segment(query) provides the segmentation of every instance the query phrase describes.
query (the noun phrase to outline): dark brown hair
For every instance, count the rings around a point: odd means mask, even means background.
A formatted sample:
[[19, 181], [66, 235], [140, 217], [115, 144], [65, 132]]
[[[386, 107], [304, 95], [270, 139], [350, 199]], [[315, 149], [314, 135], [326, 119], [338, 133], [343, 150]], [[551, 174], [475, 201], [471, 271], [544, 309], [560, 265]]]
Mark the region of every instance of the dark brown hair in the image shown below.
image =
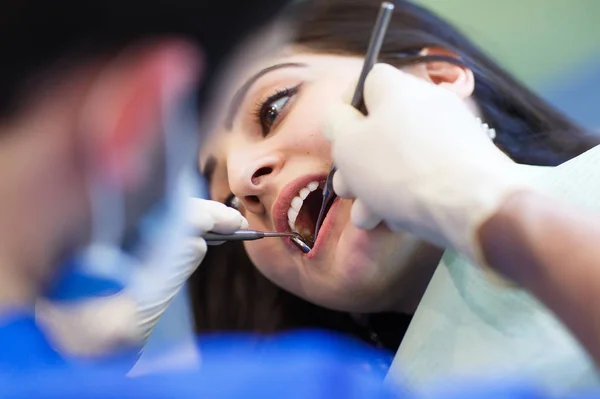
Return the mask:
[[[599, 141], [571, 121], [512, 77], [478, 49], [460, 32], [445, 21], [426, 9], [406, 1], [399, 1], [397, 5], [380, 56], [380, 61], [400, 67], [411, 64], [440, 60], [462, 65], [474, 71], [475, 83], [474, 96], [486, 122], [496, 129], [496, 144], [518, 163], [542, 165], [557, 165], [597, 145]], [[207, 257], [191, 280], [189, 285], [197, 331], [238, 330], [269, 332], [301, 326], [322, 327], [356, 334], [357, 328], [344, 314], [327, 310], [307, 303], [280, 289], [259, 274], [248, 258], [242, 246], [237, 244], [227, 244], [211, 249]], [[374, 0], [315, 0], [301, 17], [294, 42], [312, 52], [358, 56], [365, 54], [371, 30], [379, 8], [379, 2]], [[419, 51], [426, 47], [443, 48], [457, 57], [433, 56], [420, 56]], [[402, 336], [401, 327], [395, 329], [396, 336]]]

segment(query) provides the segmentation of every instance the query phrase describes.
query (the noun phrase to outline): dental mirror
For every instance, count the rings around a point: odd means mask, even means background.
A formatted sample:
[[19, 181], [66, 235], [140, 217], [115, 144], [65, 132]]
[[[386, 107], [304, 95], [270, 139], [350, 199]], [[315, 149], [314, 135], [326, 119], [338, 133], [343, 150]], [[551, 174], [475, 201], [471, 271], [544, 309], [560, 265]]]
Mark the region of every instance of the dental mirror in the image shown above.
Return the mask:
[[302, 251], [305, 253], [307, 253], [311, 251], [312, 247], [307, 244], [303, 239], [297, 236], [294, 236], [290, 238], [293, 243]]

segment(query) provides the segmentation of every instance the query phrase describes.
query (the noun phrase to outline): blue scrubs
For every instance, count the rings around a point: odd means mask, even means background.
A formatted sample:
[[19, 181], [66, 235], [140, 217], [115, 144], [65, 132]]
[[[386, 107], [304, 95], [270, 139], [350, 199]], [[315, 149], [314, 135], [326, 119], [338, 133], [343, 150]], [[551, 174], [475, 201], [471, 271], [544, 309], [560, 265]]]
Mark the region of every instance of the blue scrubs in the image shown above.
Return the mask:
[[62, 357], [50, 346], [43, 333], [37, 326], [32, 312], [21, 311], [6, 312], [0, 319], [0, 370], [29, 370], [39, 368], [55, 368], [67, 365]]
[[36, 324], [31, 314], [15, 313], [4, 318], [0, 325], [0, 398], [59, 398], [63, 399], [98, 398], [171, 398], [175, 399], [216, 397], [235, 398], [330, 398], [334, 397], [353, 398], [395, 398], [382, 384], [382, 372], [370, 372], [364, 367], [370, 362], [380, 360], [379, 353], [356, 342], [341, 340], [339, 336], [314, 332], [295, 333], [273, 338], [260, 338], [248, 336], [220, 336], [204, 337], [198, 341], [202, 356], [202, 367], [197, 371], [158, 374], [127, 379], [124, 372], [126, 361], [116, 360], [94, 365], [68, 362], [53, 350]]
[[[119, 399], [132, 398], [163, 399], [236, 398], [324, 398], [479, 399], [549, 399], [543, 393], [525, 384], [500, 382], [458, 381], [443, 384], [425, 393], [393, 392], [382, 384], [381, 373], [364, 365], [380, 362], [381, 353], [354, 341], [348, 341], [336, 335], [311, 332], [297, 333], [264, 339], [246, 336], [214, 336], [199, 340], [202, 356], [202, 365], [198, 371], [164, 373], [134, 378], [125, 378], [121, 361], [91, 366], [76, 365], [62, 359], [50, 346], [30, 314], [14, 312], [0, 321], [0, 399]], [[572, 399], [600, 398], [600, 391], [568, 397]]]

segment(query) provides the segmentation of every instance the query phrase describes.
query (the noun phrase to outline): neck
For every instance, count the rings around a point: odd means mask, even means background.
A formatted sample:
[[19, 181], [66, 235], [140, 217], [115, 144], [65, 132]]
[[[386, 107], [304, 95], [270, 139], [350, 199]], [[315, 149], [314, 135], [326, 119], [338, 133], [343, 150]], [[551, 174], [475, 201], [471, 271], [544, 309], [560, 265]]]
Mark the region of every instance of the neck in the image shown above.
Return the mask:
[[[39, 294], [52, 276], [58, 259], [65, 253], [66, 247], [65, 230], [68, 225], [63, 213], [56, 210], [52, 212], [47, 209], [45, 199], [52, 203], [52, 195], [44, 196], [45, 191], [43, 187], [29, 189], [25, 183], [20, 185], [14, 185], [0, 186], [0, 255], [0, 313], [12, 307], [31, 307]], [[0, 175], [0, 181], [4, 182]]]
[[31, 306], [42, 287], [51, 275], [54, 264], [64, 249], [66, 233], [71, 226], [69, 217], [75, 207], [73, 202], [68, 201], [65, 168], [69, 153], [58, 149], [65, 147], [64, 138], [52, 131], [53, 123], [45, 123], [50, 119], [30, 115], [28, 119], [16, 120], [9, 126], [0, 126], [0, 312], [15, 306]]
[[35, 298], [37, 273], [35, 268], [36, 262], [41, 261], [40, 255], [44, 252], [43, 248], [48, 241], [43, 233], [45, 229], [45, 221], [39, 218], [38, 209], [45, 207], [39, 193], [35, 194], [23, 188], [30, 186], [28, 182], [19, 182], [13, 171], [23, 170], [20, 163], [14, 162], [8, 157], [2, 157], [6, 154], [0, 150], [3, 167], [0, 173], [0, 229], [0, 312], [4, 312], [8, 309], [15, 307], [31, 306]]
[[87, 241], [87, 192], [85, 188], [84, 153], [77, 134], [81, 111], [91, 79], [96, 76], [95, 68], [86, 66], [74, 73], [69, 72], [69, 78], [45, 79], [49, 84], [36, 88], [35, 99], [23, 103], [18, 112], [0, 122], [0, 311], [12, 306], [31, 306], [47, 283], [54, 275], [57, 263], [67, 251]]

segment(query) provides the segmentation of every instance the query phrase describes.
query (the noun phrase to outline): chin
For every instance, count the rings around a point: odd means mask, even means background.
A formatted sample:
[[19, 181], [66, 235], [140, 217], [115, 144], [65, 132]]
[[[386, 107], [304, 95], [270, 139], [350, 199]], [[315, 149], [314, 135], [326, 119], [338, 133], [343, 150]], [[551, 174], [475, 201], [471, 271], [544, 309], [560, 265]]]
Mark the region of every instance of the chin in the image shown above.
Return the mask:
[[370, 231], [361, 230], [349, 223], [342, 230], [336, 245], [331, 254], [328, 258], [331, 260], [330, 267], [331, 274], [346, 286], [363, 291], [370, 281], [374, 281], [381, 272], [380, 266], [383, 260], [382, 255], [387, 252], [386, 247], [390, 242], [389, 237], [391, 233], [388, 229], [382, 226]]
[[316, 292], [307, 292], [302, 295], [304, 299], [315, 304], [335, 311], [355, 313], [374, 313], [389, 310], [382, 304], [386, 303], [381, 300], [382, 294], [373, 288], [376, 288], [366, 282], [354, 286], [336, 284], [332, 286], [323, 287]]

